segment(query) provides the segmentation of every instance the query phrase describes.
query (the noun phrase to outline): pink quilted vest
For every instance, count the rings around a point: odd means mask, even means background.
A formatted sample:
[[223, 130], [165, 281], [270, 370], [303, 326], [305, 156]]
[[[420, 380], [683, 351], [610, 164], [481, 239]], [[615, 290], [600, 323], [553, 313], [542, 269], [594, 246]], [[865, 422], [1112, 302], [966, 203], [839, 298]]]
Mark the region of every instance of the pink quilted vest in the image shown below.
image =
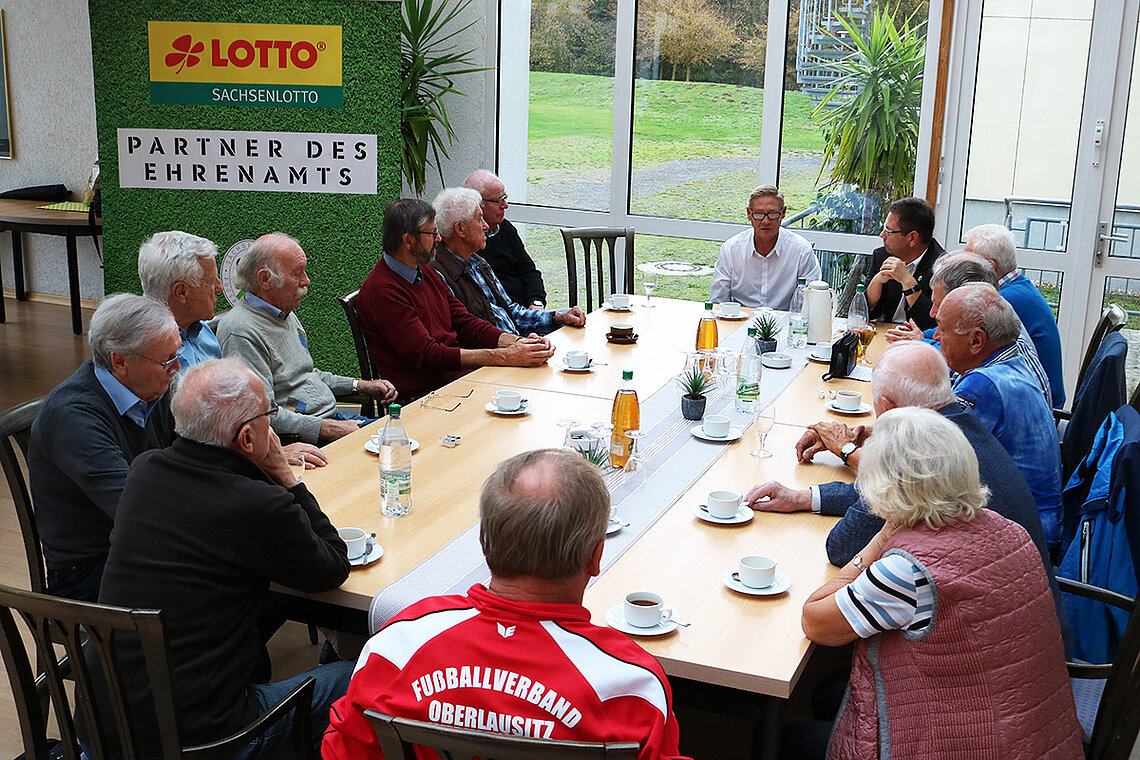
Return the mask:
[[848, 693], [835, 726], [828, 753], [829, 760], [956, 758], [975, 760], [1081, 760], [1084, 756], [1056, 613], [1038, 551], [1020, 526], [986, 509], [968, 524], [936, 531], [921, 527], [901, 531], [888, 542], [885, 553], [903, 554], [924, 568], [935, 589], [932, 623], [921, 632], [894, 631], [857, 641]]

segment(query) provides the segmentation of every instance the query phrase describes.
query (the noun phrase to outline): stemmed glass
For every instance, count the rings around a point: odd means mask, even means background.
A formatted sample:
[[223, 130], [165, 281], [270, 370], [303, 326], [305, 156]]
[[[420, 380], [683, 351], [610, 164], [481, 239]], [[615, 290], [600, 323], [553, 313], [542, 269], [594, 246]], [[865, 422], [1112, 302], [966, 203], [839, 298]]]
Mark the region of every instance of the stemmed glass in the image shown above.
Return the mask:
[[570, 419], [564, 419], [558, 420], [556, 424], [565, 429], [562, 447], [572, 449], [574, 448], [571, 438], [571, 430], [580, 423], [576, 420]]
[[736, 384], [736, 375], [741, 354], [734, 351], [722, 350], [717, 352], [719, 353], [719, 359], [717, 369], [720, 377], [719, 381], [723, 389], [724, 394], [735, 392]]
[[648, 435], [640, 430], [628, 430], [624, 435], [632, 441], [630, 455], [624, 467], [625, 472], [633, 472], [640, 468], [644, 463], [640, 455], [639, 446], [639, 441]]
[[770, 405], [762, 409], [758, 400], [755, 404], [754, 426], [758, 438], [759, 448], [750, 452], [752, 456], [759, 458], [767, 458], [772, 456], [771, 452], [766, 449], [766, 438], [775, 423], [775, 405]]
[[656, 271], [644, 271], [643, 269], [642, 274], [643, 285], [647, 298], [646, 307], [651, 308], [655, 307], [651, 300], [658, 276]]

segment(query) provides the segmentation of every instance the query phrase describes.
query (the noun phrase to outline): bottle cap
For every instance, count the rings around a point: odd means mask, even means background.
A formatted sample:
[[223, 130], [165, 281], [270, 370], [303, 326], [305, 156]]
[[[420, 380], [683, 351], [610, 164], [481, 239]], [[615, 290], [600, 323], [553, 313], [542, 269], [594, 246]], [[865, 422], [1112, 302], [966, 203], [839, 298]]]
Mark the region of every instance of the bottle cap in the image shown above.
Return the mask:
[[633, 370], [622, 370], [622, 380], [631, 380], [633, 376]]
[[388, 412], [389, 416], [394, 417], [400, 417], [401, 406], [397, 403], [393, 403], [388, 406]]
[[710, 300], [710, 302], [705, 302], [704, 306], [705, 310], [712, 310], [713, 308], [713, 304]]
[[807, 278], [805, 277], [799, 277], [798, 280], [798, 285], [802, 285], [806, 284]]
[[860, 293], [865, 291], [865, 285], [863, 284], [859, 284], [857, 285], [856, 286], [856, 293]]

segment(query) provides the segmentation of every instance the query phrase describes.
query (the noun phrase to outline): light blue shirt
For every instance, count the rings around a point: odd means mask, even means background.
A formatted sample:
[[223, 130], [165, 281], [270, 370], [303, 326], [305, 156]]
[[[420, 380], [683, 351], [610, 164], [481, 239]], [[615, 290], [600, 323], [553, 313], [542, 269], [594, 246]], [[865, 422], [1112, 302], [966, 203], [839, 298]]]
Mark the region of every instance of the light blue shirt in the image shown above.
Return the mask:
[[249, 305], [283, 321], [288, 318], [288, 314], [271, 304], [248, 292], [243, 295], [243, 298]]
[[146, 428], [147, 420], [152, 410], [157, 406], [159, 398], [149, 403], [143, 401], [113, 376], [111, 372], [97, 365], [93, 369], [96, 378], [111, 399], [120, 415], [125, 417], [144, 429]]
[[180, 368], [180, 373], [185, 371], [190, 367], [198, 363], [211, 359], [217, 359], [222, 357], [222, 352], [219, 341], [209, 326], [204, 322], [195, 322], [190, 325], [188, 330], [178, 329], [182, 341], [178, 353]]
[[411, 284], [415, 284], [422, 279], [422, 275], [418, 267], [414, 268], [385, 253], [383, 259], [386, 265], [395, 273]]

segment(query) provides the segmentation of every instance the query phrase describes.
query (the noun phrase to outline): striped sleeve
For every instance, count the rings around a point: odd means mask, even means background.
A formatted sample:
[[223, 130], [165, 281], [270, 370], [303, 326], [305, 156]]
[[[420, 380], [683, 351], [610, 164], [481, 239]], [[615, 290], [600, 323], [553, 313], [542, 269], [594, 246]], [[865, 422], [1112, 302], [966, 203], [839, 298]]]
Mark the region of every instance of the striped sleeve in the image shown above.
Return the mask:
[[919, 630], [930, 622], [933, 603], [933, 590], [926, 575], [904, 556], [891, 554], [875, 562], [850, 584], [836, 591], [835, 600], [844, 617], [858, 636], [865, 638], [891, 630]]

